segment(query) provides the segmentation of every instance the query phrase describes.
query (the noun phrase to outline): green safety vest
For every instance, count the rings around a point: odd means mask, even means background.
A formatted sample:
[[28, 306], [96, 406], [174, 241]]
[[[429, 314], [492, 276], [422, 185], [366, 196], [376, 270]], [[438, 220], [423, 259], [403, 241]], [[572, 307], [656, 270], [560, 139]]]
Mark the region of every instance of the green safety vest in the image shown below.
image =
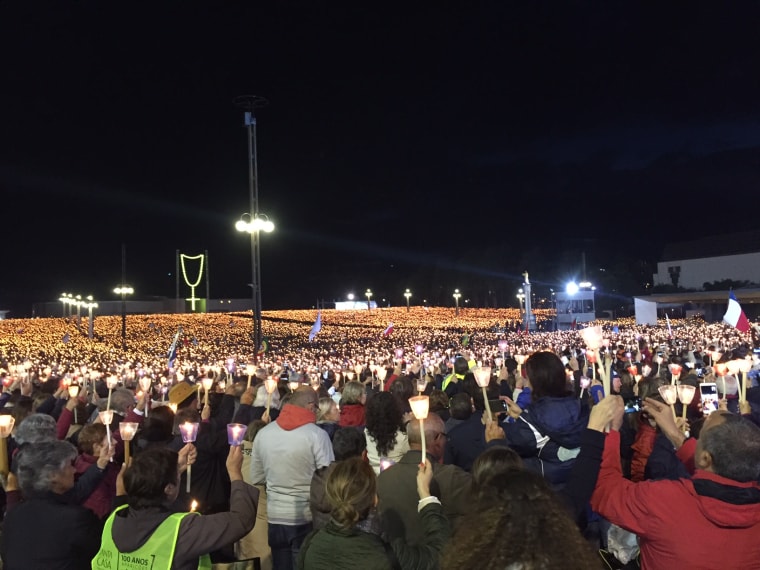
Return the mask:
[[[180, 524], [183, 518], [188, 515], [199, 515], [199, 513], [174, 513], [161, 523], [142, 547], [130, 552], [120, 552], [114, 544], [111, 531], [114, 518], [119, 510], [126, 508], [125, 505], [116, 509], [106, 520], [102, 536], [101, 548], [92, 562], [91, 566], [92, 570], [171, 570]], [[205, 554], [199, 558], [198, 570], [210, 570], [212, 567], [209, 555]]]

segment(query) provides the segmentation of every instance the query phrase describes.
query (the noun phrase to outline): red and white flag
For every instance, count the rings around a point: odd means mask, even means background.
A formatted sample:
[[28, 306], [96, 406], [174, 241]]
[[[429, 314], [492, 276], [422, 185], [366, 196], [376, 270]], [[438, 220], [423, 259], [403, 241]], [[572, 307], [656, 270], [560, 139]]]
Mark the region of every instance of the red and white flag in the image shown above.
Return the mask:
[[389, 336], [393, 331], [393, 325], [392, 321], [384, 331], [383, 330], [382, 336], [385, 337]]
[[733, 291], [730, 291], [727, 310], [723, 318], [724, 322], [731, 325], [740, 331], [745, 333], [750, 330], [750, 324], [745, 314], [735, 296]]

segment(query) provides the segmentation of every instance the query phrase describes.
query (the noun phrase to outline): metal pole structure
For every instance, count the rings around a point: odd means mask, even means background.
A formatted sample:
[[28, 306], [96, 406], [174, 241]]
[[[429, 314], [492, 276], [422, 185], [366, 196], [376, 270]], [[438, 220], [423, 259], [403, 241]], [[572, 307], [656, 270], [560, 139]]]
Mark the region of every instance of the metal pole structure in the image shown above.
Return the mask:
[[180, 299], [180, 287], [179, 283], [180, 265], [180, 251], [178, 248], [176, 251], [175, 266], [176, 285], [175, 308], [175, 313], [183, 313], [185, 310], [181, 310]]
[[[268, 101], [262, 97], [253, 95], [247, 95], [235, 98], [235, 103], [246, 110], [244, 117], [248, 133], [249, 175], [249, 197], [251, 222], [255, 221], [259, 215], [258, 201], [257, 139], [255, 109], [265, 106]], [[262, 342], [262, 334], [261, 313], [262, 309], [261, 298], [259, 231], [254, 229], [251, 234], [252, 296], [253, 342], [253, 363], [258, 364], [258, 352]]]
[[206, 305], [205, 312], [208, 312], [208, 307], [210, 296], [210, 288], [209, 267], [209, 263], [208, 250], [205, 250], [206, 272]]
[[126, 280], [126, 253], [125, 244], [122, 242], [122, 268], [121, 291], [121, 327], [122, 349], [126, 351], [126, 292], [125, 288]]

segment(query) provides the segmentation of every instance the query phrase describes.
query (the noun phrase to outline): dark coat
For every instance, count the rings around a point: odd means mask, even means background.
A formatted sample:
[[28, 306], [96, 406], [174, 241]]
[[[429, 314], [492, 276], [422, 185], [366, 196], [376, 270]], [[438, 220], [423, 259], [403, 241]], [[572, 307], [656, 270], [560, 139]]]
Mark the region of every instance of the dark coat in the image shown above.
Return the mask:
[[581, 436], [588, 422], [589, 410], [580, 400], [572, 396], [565, 397], [544, 397], [528, 405], [519, 418], [512, 423], [502, 423], [508, 443], [522, 457], [527, 468], [542, 474], [555, 488], [563, 485], [566, 481], [573, 464], [573, 456], [578, 454], [581, 441]]
[[[425, 538], [424, 530], [420, 525], [417, 511], [418, 497], [416, 482], [416, 477], [421, 457], [421, 450], [409, 450], [399, 462], [380, 473], [377, 481], [378, 509], [384, 533], [389, 539], [402, 538], [410, 545], [420, 544]], [[472, 496], [471, 491], [471, 475], [454, 465], [442, 465], [429, 456], [432, 463], [434, 474], [430, 487], [431, 493], [441, 501], [444, 512], [454, 530], [461, 517], [471, 511]]]
[[[424, 537], [423, 541], [417, 546], [407, 545], [403, 539], [396, 539], [387, 544], [376, 534], [354, 527], [350, 529], [343, 529], [330, 520], [325, 528], [314, 531], [307, 536], [299, 551], [297, 566], [298, 570], [352, 570], [359, 567], [365, 570], [392, 570], [397, 566], [401, 568], [413, 568], [421, 570], [431, 570], [439, 568], [439, 555], [450, 535], [450, 526], [440, 505], [433, 503], [425, 506], [418, 516], [417, 523]], [[395, 556], [397, 563], [392, 562]]]
[[478, 411], [448, 432], [443, 463], [455, 465], [469, 472], [475, 459], [486, 449], [486, 444], [484, 432], [485, 428], [482, 422], [482, 412]]
[[28, 498], [6, 514], [4, 521], [0, 551], [3, 561], [3, 570], [81, 570], [90, 567], [91, 561], [99, 550], [102, 531], [102, 523], [92, 511], [81, 506], [68, 504], [62, 496], [50, 493], [36, 497]]

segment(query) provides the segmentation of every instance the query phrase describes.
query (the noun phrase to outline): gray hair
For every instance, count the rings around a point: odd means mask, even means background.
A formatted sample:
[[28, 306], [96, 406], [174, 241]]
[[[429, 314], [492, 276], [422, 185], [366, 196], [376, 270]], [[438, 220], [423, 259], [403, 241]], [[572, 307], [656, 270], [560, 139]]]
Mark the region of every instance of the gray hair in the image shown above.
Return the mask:
[[341, 405], [357, 404], [361, 403], [361, 399], [365, 392], [365, 385], [355, 380], [346, 383], [343, 388], [341, 394]]
[[23, 419], [17, 426], [14, 436], [15, 441], [19, 446], [25, 444], [36, 444], [45, 441], [56, 440], [56, 421], [52, 416], [42, 413], [34, 413]]
[[51, 491], [54, 479], [69, 463], [77, 457], [77, 450], [70, 442], [58, 440], [45, 441], [22, 447], [16, 456], [17, 466], [16, 470], [20, 489], [26, 498]]
[[[264, 384], [261, 384], [256, 391], [256, 395], [255, 399], [253, 403], [253, 407], [264, 407], [267, 405], [268, 397], [269, 397]], [[279, 390], [275, 389], [272, 393], [270, 407], [273, 408], [279, 408], [280, 404], [280, 397]]]
[[698, 444], [700, 449], [709, 453], [712, 459], [712, 469], [716, 474], [738, 482], [744, 482], [757, 481], [760, 474], [760, 428], [738, 415], [734, 414], [722, 414], [723, 421], [701, 432]]
[[134, 407], [136, 402], [134, 393], [130, 390], [126, 388], [117, 388], [112, 391], [111, 396], [111, 408], [116, 413], [120, 415], [125, 416], [129, 410], [130, 407]]

